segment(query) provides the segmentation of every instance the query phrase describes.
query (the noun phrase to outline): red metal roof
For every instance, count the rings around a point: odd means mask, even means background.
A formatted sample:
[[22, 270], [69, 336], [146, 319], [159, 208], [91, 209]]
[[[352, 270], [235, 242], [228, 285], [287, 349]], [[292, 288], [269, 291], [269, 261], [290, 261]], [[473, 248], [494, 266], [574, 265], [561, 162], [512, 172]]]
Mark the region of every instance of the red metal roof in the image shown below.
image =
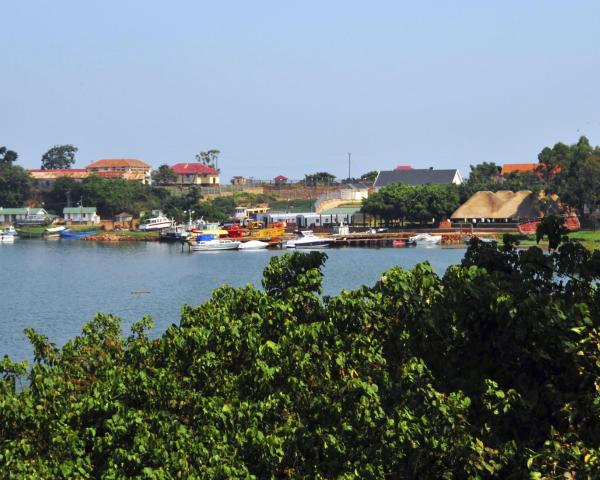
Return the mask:
[[[542, 170], [543, 171], [545, 167], [544, 164], [538, 163], [512, 163], [508, 164], [503, 164], [500, 176], [513, 173], [517, 173], [534, 172]], [[550, 173], [552, 174], [556, 174], [560, 172], [560, 166], [555, 166]]]
[[88, 165], [86, 168], [88, 169], [93, 168], [104, 168], [127, 167], [136, 167], [149, 168], [151, 166], [140, 160], [134, 159], [102, 159]]
[[171, 168], [176, 174], [181, 175], [189, 174], [206, 175], [210, 174], [217, 175], [218, 171], [212, 167], [206, 165], [201, 163], [179, 163], [172, 166]]
[[412, 170], [412, 167], [410, 166], [397, 166], [394, 170], [398, 171], [405, 170]]
[[276, 181], [284, 181], [288, 180], [288, 177], [286, 177], [282, 175], [279, 175], [273, 179]]

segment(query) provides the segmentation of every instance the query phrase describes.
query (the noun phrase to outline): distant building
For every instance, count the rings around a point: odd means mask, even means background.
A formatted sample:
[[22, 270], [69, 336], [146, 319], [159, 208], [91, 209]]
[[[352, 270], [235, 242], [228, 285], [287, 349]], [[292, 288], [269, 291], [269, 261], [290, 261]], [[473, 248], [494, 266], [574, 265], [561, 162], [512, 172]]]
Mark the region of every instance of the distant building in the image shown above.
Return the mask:
[[90, 174], [94, 174], [106, 178], [113, 179], [118, 178], [133, 181], [138, 181], [144, 184], [151, 184], [151, 166], [142, 161], [135, 159], [102, 159], [88, 165], [86, 169]]
[[50, 170], [32, 169], [27, 170], [33, 179], [33, 186], [40, 189], [51, 189], [58, 178], [67, 177], [79, 182], [80, 182], [91, 174], [85, 169], [54, 169]]
[[117, 223], [128, 223], [132, 221], [134, 217], [130, 214], [126, 212], [123, 212], [118, 214], [113, 217], [113, 221]]
[[416, 169], [401, 167], [397, 167], [397, 169], [389, 171], [380, 171], [375, 181], [373, 186], [376, 191], [383, 187], [393, 184], [419, 185], [432, 184], [454, 184], [459, 185], [463, 183], [462, 177], [457, 169], [442, 169], [436, 170], [432, 168], [426, 169]]
[[85, 207], [80, 206], [76, 207], [65, 207], [63, 210], [63, 217], [66, 223], [72, 223], [94, 225], [100, 223], [100, 218], [96, 212], [96, 207]]
[[204, 164], [196, 162], [197, 163], [179, 163], [172, 166], [171, 168], [177, 176], [176, 184], [180, 185], [190, 185], [213, 186], [219, 186], [220, 182], [219, 170]]
[[247, 184], [247, 180], [245, 177], [241, 176], [234, 176], [231, 181], [232, 184], [235, 185], [245, 185]]
[[279, 175], [274, 178], [275, 185], [281, 185], [287, 183], [288, 179], [289, 178], [282, 175]]
[[0, 224], [32, 225], [41, 225], [49, 223], [53, 219], [44, 208], [36, 207], [6, 208], [0, 207]]

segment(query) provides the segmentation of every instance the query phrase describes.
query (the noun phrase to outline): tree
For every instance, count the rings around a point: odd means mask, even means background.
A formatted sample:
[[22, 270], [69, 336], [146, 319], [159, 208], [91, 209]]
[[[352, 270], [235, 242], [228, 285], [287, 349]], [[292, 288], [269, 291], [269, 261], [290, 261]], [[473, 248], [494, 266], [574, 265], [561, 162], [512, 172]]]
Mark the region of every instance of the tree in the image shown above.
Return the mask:
[[537, 247], [518, 252], [509, 241], [502, 246], [472, 241], [461, 265], [450, 266], [440, 277], [427, 262], [408, 270], [394, 266], [373, 285], [323, 298], [322, 268], [327, 256], [319, 252], [273, 256], [263, 274], [262, 290], [250, 285], [239, 288], [221, 286], [200, 307], [183, 306], [179, 323], [171, 325], [162, 335], [148, 335], [153, 322], [147, 316], [132, 326], [130, 336], [122, 336], [120, 319], [101, 313], [83, 327], [82, 334], [60, 347], [32, 329], [25, 330], [35, 352], [33, 365], [0, 359], [0, 452], [0, 476], [19, 478], [413, 478], [596, 478], [600, 462], [600, 312], [596, 285], [600, 277], [600, 255], [567, 240], [547, 256]]
[[599, 205], [598, 191], [600, 191], [600, 147], [592, 147], [586, 137], [582, 136], [575, 145], [567, 145], [559, 142], [551, 148], [545, 147], [538, 156], [540, 164], [544, 166], [545, 170], [553, 174], [549, 176], [548, 185], [548, 191], [559, 195], [562, 202], [571, 207], [576, 209], [579, 215], [587, 216], [586, 212], [593, 212]]
[[306, 174], [304, 180], [306, 185], [315, 186], [320, 184], [329, 185], [334, 183], [336, 177], [328, 172], [317, 172], [313, 174]]
[[3, 146], [1, 147], [0, 148], [0, 165], [7, 165], [5, 164], [11, 165], [17, 160], [18, 156], [16, 152], [12, 150], [8, 150], [7, 147]]
[[382, 188], [363, 201], [362, 209], [363, 213], [380, 216], [388, 224], [394, 220], [398, 220], [403, 225], [405, 221], [422, 224], [427, 222], [438, 221], [449, 217], [454, 210], [459, 207], [459, 189], [455, 184], [443, 185], [418, 185], [392, 184]]
[[364, 173], [365, 174], [361, 175], [360, 180], [366, 182], [370, 182], [370, 183], [374, 182], [378, 175], [378, 171], [375, 170]]
[[501, 171], [501, 167], [497, 165], [493, 162], [484, 162], [474, 166], [470, 164], [470, 171], [469, 180], [477, 182], [487, 182], [491, 180], [497, 180]]
[[25, 201], [29, 198], [31, 186], [31, 177], [27, 171], [18, 166], [14, 166], [9, 163], [0, 164], [0, 207], [20, 207], [24, 205]]
[[68, 206], [74, 206], [82, 197], [82, 183], [70, 177], [58, 177], [55, 181], [50, 192], [43, 193], [44, 197], [44, 205], [50, 210], [58, 215], [62, 215], [63, 209]]
[[49, 149], [42, 157], [41, 170], [63, 169], [70, 169], [75, 162], [75, 154], [78, 150], [75, 146], [69, 144], [65, 145], [57, 145]]
[[153, 182], [160, 184], [164, 184], [175, 183], [177, 179], [177, 175], [169, 165], [164, 164], [159, 166], [158, 170], [152, 171], [152, 178]]
[[213, 168], [218, 169], [218, 158], [220, 154], [220, 150], [216, 149], [209, 149], [211, 150], [201, 152], [196, 155], [197, 161], [202, 163]]

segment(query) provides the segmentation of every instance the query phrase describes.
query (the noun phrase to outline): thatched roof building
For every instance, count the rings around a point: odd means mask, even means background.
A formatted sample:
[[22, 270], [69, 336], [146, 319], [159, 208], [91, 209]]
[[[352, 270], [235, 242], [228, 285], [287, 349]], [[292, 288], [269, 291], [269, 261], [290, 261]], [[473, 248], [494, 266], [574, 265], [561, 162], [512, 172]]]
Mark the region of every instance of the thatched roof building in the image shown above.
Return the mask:
[[[451, 215], [451, 219], [455, 221], [476, 222], [516, 222], [520, 220], [535, 218], [541, 216], [540, 204], [540, 197], [535, 195], [530, 191], [525, 190], [516, 192], [508, 191], [500, 191], [496, 192], [484, 191], [477, 192], [462, 205]], [[557, 202], [556, 197], [552, 201]]]

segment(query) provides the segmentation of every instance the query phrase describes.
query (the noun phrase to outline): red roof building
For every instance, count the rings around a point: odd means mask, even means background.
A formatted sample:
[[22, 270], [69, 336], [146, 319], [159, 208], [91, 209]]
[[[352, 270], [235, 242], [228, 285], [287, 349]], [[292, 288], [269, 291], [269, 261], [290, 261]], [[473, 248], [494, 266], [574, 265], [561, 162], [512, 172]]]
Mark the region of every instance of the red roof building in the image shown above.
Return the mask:
[[145, 184], [150, 184], [150, 178], [151, 167], [144, 162], [136, 159], [102, 159], [88, 165], [86, 169], [89, 173], [111, 179], [118, 178], [135, 181], [140, 181]]
[[410, 166], [398, 166], [393, 170], [398, 171], [412, 170], [412, 167]]
[[278, 176], [274, 178], [275, 183], [277, 184], [281, 184], [286, 183], [288, 179], [287, 177], [282, 175], [278, 175]]
[[[500, 175], [502, 176], [510, 174], [533, 173], [539, 172], [545, 168], [544, 164], [538, 163], [511, 163], [509, 164], [503, 164], [502, 169]], [[556, 167], [551, 170], [553, 174], [560, 172], [560, 167]]]
[[210, 166], [196, 162], [194, 163], [179, 163], [172, 166], [171, 168], [177, 176], [177, 181], [175, 182], [179, 185], [191, 185], [218, 186], [220, 183], [220, 178], [218, 170]]

